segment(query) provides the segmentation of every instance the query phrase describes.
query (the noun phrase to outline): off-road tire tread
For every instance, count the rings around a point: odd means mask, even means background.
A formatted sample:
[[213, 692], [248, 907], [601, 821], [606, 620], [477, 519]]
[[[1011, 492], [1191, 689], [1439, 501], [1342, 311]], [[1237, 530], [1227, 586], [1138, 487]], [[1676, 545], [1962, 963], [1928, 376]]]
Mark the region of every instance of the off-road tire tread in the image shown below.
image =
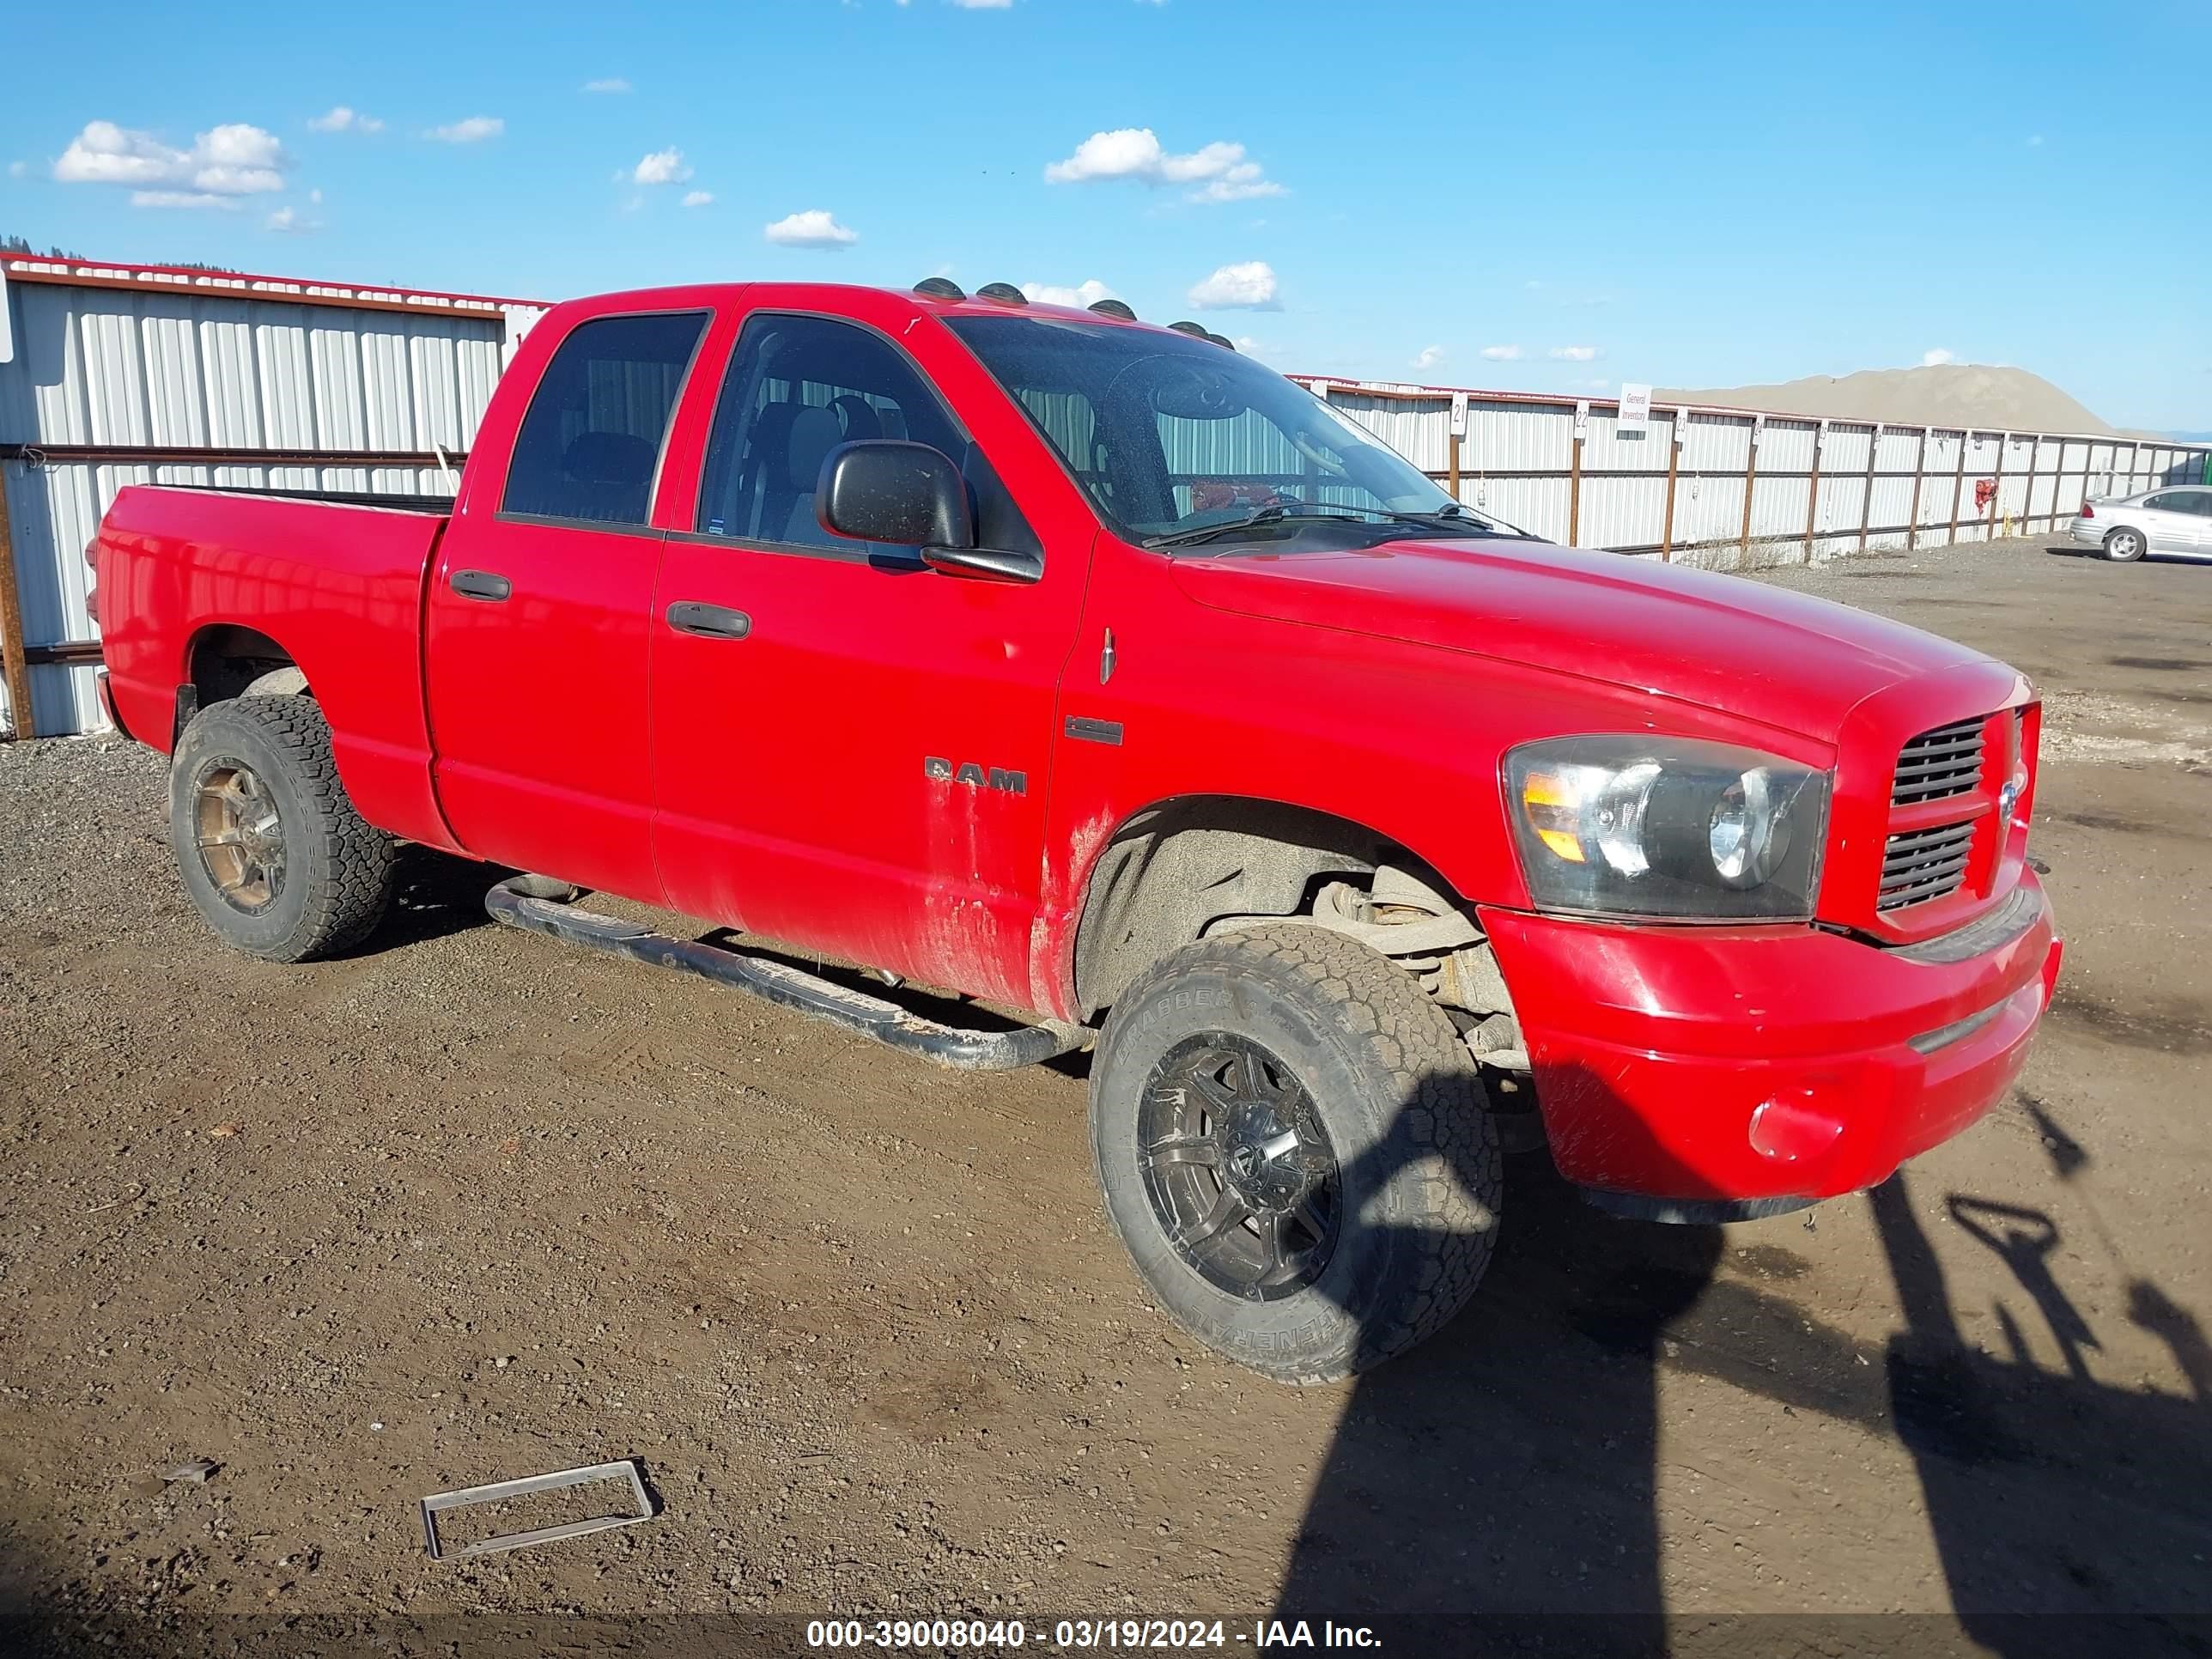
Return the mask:
[[270, 960], [297, 963], [336, 955], [358, 945], [377, 927], [387, 910], [393, 888], [397, 848], [392, 837], [362, 819], [338, 778], [328, 721], [313, 699], [302, 696], [252, 696], [211, 705], [194, 720], [240, 720], [252, 724], [278, 752], [312, 815], [312, 822], [285, 824], [287, 842], [305, 848], [319, 839], [320, 854], [301, 924], [277, 949], [253, 952]]
[[[1119, 996], [1123, 1006], [1141, 1007], [1160, 981], [1203, 963], [1246, 970], [1263, 962], [1285, 969], [1340, 1008], [1346, 1031], [1366, 1042], [1412, 1104], [1403, 1113], [1403, 1128], [1425, 1158], [1416, 1174], [1424, 1247], [1419, 1284], [1400, 1320], [1366, 1330], [1349, 1370], [1363, 1371], [1433, 1335], [1467, 1304], [1486, 1269], [1494, 1246], [1504, 1163], [1496, 1127], [1485, 1107], [1476, 1066], [1449, 1019], [1409, 974], [1364, 945], [1314, 924], [1287, 923], [1237, 931], [1181, 950], [1146, 969]], [[1282, 1381], [1303, 1385], [1339, 1381], [1344, 1373], [1277, 1370], [1248, 1356], [1241, 1358]]]

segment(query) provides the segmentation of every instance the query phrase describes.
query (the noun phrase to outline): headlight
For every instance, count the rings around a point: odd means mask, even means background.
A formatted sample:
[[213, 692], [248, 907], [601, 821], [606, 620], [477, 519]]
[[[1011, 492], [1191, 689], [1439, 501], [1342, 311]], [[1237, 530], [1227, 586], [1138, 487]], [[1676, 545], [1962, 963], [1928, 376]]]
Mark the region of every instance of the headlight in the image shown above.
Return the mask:
[[1506, 757], [1506, 784], [1516, 840], [1533, 900], [1539, 908], [1587, 914], [1705, 920], [1806, 919], [1813, 914], [1829, 793], [1830, 775], [1759, 752], [1696, 740], [1630, 735], [1572, 738], [1522, 745]]

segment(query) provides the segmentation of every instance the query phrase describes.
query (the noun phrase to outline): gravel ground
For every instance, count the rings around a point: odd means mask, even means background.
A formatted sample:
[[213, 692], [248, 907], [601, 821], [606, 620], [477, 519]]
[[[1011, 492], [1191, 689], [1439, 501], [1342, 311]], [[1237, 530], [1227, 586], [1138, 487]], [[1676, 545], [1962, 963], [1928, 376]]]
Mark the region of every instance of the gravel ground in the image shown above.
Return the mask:
[[[2037, 677], [2050, 708], [2036, 841], [2070, 942], [2062, 995], [2017, 1094], [1881, 1193], [1730, 1230], [1660, 1228], [1597, 1216], [1529, 1158], [1512, 1166], [1500, 1254], [1477, 1304], [1437, 1341], [1353, 1386], [1291, 1391], [1221, 1364], [1166, 1324], [1140, 1297], [1091, 1191], [1080, 1061], [1003, 1077], [955, 1078], [729, 993], [482, 926], [480, 873], [416, 855], [393, 922], [351, 959], [289, 970], [226, 954], [187, 908], [162, 841], [159, 757], [111, 739], [0, 747], [0, 1646], [118, 1652], [303, 1651], [767, 1650], [824, 1613], [1364, 1617], [1380, 1613], [1617, 1615], [1586, 1636], [1738, 1632], [1719, 1615], [1868, 1615], [1838, 1650], [1917, 1650], [1938, 1638], [2028, 1652], [2030, 1612], [2142, 1615], [2126, 1645], [2202, 1652], [2212, 1634], [2212, 1366], [2203, 1067], [2212, 1048], [2212, 570], [2162, 563], [2120, 568], [2015, 542], [1762, 574], [1993, 649]], [[415, 1506], [429, 1492], [592, 1462], [641, 1459], [662, 1512], [639, 1527], [474, 1560], [428, 1560]], [[161, 1478], [192, 1457], [220, 1466], [203, 1484]]]

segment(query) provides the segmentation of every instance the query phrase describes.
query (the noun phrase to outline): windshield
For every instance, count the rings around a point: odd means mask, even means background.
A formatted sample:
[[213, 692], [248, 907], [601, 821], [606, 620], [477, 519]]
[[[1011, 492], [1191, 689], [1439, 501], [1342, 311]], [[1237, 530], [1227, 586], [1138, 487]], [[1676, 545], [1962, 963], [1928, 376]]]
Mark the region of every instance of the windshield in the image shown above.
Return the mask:
[[1316, 397], [1249, 359], [1198, 337], [1066, 319], [1011, 315], [947, 318], [948, 325], [1030, 416], [1103, 516], [1130, 539], [1202, 556], [1262, 547], [1359, 545], [1412, 536], [1522, 536], [1521, 531], [1458, 505], [1438, 484]]

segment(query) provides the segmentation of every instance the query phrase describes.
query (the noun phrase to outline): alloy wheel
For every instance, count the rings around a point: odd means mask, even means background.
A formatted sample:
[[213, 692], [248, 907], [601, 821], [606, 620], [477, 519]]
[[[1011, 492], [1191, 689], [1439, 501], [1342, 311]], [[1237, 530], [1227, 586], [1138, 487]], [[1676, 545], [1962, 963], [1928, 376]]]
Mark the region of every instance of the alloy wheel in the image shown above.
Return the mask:
[[1308, 1092], [1277, 1057], [1244, 1036], [1212, 1030], [1187, 1039], [1163, 1056], [1145, 1088], [1139, 1110], [1138, 1160], [1156, 1219], [1182, 1259], [1217, 1287], [1244, 1299], [1269, 1302], [1297, 1292], [1320, 1276], [1335, 1245], [1342, 1218], [1341, 1181], [1335, 1152]]

